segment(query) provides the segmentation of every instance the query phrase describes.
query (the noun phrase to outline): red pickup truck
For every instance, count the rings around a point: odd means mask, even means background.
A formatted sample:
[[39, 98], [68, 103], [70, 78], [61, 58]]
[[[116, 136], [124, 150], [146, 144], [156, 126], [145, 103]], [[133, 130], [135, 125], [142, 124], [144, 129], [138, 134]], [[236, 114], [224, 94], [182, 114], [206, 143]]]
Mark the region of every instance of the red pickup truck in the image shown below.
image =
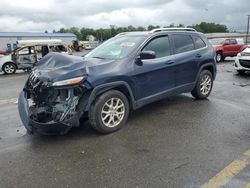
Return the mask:
[[242, 51], [247, 47], [247, 45], [241, 44], [238, 43], [236, 39], [231, 38], [229, 39], [225, 39], [221, 40], [218, 44], [216, 44], [212, 42], [214, 49], [216, 53], [216, 61], [218, 62], [222, 61], [228, 56], [232, 57], [235, 56]]

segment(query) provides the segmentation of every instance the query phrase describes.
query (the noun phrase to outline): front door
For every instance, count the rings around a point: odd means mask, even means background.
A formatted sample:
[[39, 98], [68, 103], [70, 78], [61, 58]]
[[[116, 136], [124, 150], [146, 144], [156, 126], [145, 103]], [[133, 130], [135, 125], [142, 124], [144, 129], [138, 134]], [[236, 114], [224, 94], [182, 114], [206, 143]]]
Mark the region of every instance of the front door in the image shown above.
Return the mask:
[[37, 60], [35, 50], [33, 46], [31, 47], [26, 47], [22, 48], [16, 52], [16, 63], [20, 69], [23, 69], [35, 67], [34, 66]]
[[162, 36], [151, 39], [145, 46], [141, 51], [154, 51], [156, 55], [156, 59], [141, 60], [141, 64], [135, 66], [134, 80], [136, 84], [136, 100], [140, 100], [140, 99], [153, 97], [157, 95], [165, 92], [169, 90], [175, 86], [175, 71], [174, 58], [171, 51], [169, 37], [167, 36]]
[[241, 45], [237, 44], [237, 43], [236, 39], [226, 39], [224, 45], [223, 50], [224, 48], [223, 52], [225, 56], [236, 56], [239, 51], [241, 47]]

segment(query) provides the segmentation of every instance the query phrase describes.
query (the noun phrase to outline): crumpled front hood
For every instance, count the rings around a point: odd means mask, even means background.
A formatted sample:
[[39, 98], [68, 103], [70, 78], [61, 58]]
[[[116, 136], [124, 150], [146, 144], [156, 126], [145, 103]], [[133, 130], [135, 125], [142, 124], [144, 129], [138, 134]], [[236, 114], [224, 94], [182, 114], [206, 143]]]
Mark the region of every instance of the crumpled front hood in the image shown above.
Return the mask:
[[89, 75], [92, 66], [92, 70], [96, 65], [108, 64], [113, 62], [115, 60], [107, 60], [91, 58], [85, 59], [87, 58], [77, 56], [73, 56], [65, 54], [55, 53], [49, 53], [38, 62], [34, 70], [35, 74], [42, 79], [53, 82], [72, 78], [87, 75]]

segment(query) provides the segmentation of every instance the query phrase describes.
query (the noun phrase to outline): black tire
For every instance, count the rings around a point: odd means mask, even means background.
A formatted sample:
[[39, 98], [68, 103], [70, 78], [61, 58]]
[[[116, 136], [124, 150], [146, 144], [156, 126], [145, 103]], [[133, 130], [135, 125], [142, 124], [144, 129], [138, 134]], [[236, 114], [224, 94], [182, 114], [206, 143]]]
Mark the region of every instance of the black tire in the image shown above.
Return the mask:
[[245, 70], [237, 70], [237, 72], [241, 75], [243, 75], [245, 72]]
[[[223, 57], [221, 52], [216, 52], [216, 62], [220, 62], [223, 61]], [[224, 57], [224, 59], [225, 59], [225, 58]]]
[[[89, 111], [89, 121], [92, 127], [99, 132], [104, 133], [104, 134], [111, 133], [118, 130], [126, 123], [129, 113], [129, 103], [127, 98], [124, 94], [119, 91], [115, 90], [111, 90], [104, 93], [99, 96], [98, 97], [91, 106], [91, 107]], [[118, 109], [122, 108], [122, 112], [118, 112], [120, 110], [111, 109], [108, 106], [109, 101], [113, 101], [112, 100], [117, 102], [116, 104], [120, 103], [120, 104], [124, 106]], [[111, 122], [107, 123], [113, 118], [113, 124], [115, 123], [115, 116], [117, 120], [117, 125], [111, 125]], [[116, 111], [117, 113], [123, 113], [121, 120], [119, 120], [117, 114], [115, 115]], [[103, 117], [104, 113], [108, 116], [105, 120], [105, 116]], [[108, 122], [105, 122], [106, 119], [109, 120], [108, 121]], [[112, 103], [110, 103], [110, 106], [112, 106]], [[123, 108], [124, 109], [124, 113], [123, 112]], [[108, 110], [109, 112], [105, 111]], [[101, 119], [104, 118], [104, 120]]]
[[[211, 72], [207, 70], [203, 70], [200, 74], [195, 87], [191, 92], [192, 96], [197, 99], [205, 99], [210, 95], [213, 85], [213, 77]], [[205, 88], [206, 89], [205, 91], [203, 87], [203, 91], [200, 90], [202, 90], [201, 85], [206, 78], [209, 78], [210, 80], [210, 82], [208, 81], [206, 81], [210, 83], [210, 85], [210, 87], [208, 83], [206, 83]]]
[[16, 68], [15, 64], [8, 62], [10, 63], [5, 63], [3, 66], [2, 70], [3, 70], [5, 74], [14, 74], [16, 72]]
[[78, 48], [79, 52], [82, 52], [84, 48], [81, 46]]

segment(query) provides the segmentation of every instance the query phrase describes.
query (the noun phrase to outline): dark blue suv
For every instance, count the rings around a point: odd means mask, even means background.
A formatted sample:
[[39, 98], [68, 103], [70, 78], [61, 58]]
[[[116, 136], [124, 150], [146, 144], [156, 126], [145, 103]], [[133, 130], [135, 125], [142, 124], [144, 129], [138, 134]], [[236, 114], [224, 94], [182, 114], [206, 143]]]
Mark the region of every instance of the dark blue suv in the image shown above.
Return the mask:
[[23, 90], [20, 94], [19, 99], [19, 111], [23, 124], [30, 133], [36, 132], [42, 134], [65, 134], [73, 127], [79, 126], [81, 117], [88, 117], [89, 121], [93, 128], [100, 132], [105, 133], [113, 132], [121, 128], [125, 123], [128, 117], [130, 111], [165, 97], [182, 93], [189, 92], [197, 99], [204, 99], [208, 97], [211, 91], [216, 74], [215, 54], [212, 47], [209, 43], [204, 35], [190, 28], [167, 29], [165, 28], [160, 28], [149, 32], [135, 32], [121, 33], [107, 41], [89, 53], [84, 57], [78, 57], [54, 53], [49, 54], [39, 61], [35, 69], [31, 72]]

